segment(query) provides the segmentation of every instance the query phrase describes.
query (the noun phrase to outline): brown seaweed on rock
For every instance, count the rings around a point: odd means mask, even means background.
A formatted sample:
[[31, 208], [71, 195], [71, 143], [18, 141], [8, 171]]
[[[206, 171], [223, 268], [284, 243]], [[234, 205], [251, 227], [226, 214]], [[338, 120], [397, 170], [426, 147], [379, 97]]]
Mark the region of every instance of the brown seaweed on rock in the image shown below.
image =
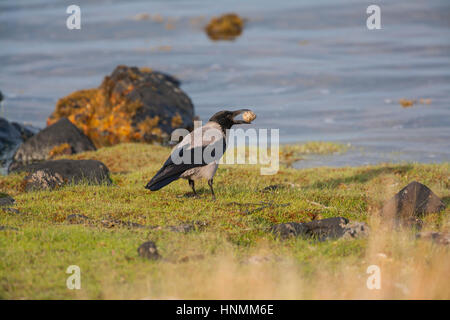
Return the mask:
[[97, 147], [113, 145], [122, 142], [160, 142], [167, 141], [175, 126], [189, 129], [193, 128], [194, 107], [189, 97], [179, 88], [180, 82], [173, 77], [147, 68], [140, 69], [136, 67], [117, 66], [111, 75], [105, 77], [101, 85], [97, 88], [77, 91], [59, 100], [55, 110], [47, 120], [49, 126], [62, 117], [66, 117], [92, 139]]
[[229, 13], [221, 16], [212, 18], [208, 24], [205, 28], [205, 30], [210, 39], [215, 40], [233, 40], [242, 34], [245, 22], [241, 17], [234, 13]]

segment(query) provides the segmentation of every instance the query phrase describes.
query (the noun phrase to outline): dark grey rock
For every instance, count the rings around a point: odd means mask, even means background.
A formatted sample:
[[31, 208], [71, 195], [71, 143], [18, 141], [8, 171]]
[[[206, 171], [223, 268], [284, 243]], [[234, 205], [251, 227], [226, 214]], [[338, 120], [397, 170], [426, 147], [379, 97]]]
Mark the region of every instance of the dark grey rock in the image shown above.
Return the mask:
[[20, 146], [14, 155], [13, 160], [9, 168], [10, 173], [11, 172], [15, 171], [21, 167], [31, 163], [46, 160], [50, 158], [50, 152], [56, 147], [66, 144], [70, 145], [71, 153], [77, 153], [96, 150], [96, 149], [91, 140], [66, 118], [62, 118], [57, 122], [50, 126], [49, 126], [27, 140]]
[[329, 239], [342, 238], [355, 238], [369, 235], [368, 234], [368, 228], [366, 224], [357, 222], [349, 223], [348, 219], [341, 217], [334, 217], [320, 220], [316, 220], [305, 223], [295, 223], [295, 222], [279, 224], [272, 227], [271, 231], [278, 236], [282, 238], [295, 237], [299, 237], [316, 239], [322, 241]]
[[26, 141], [30, 138], [36, 134], [40, 131], [40, 129], [32, 126], [30, 125], [20, 124], [16, 122], [12, 122], [11, 124], [15, 127], [18, 132], [20, 133], [22, 141]]
[[18, 231], [19, 229], [14, 227], [4, 226], [0, 225], [0, 231], [8, 231], [6, 230], [14, 231]]
[[438, 213], [443, 210], [445, 206], [441, 199], [436, 195], [426, 186], [414, 180], [401, 190], [392, 198], [385, 203], [380, 212], [383, 217], [394, 219], [395, 223], [399, 225], [415, 225], [420, 227], [421, 224], [420, 217], [431, 213]]
[[20, 132], [18, 131], [16, 127], [7, 120], [3, 118], [0, 117], [0, 154], [2, 154], [6, 148], [10, 148], [12, 146], [16, 145], [22, 141]]
[[151, 241], [147, 241], [139, 246], [139, 248], [137, 249], [139, 256], [146, 258], [150, 260], [157, 260], [161, 258], [161, 257], [158, 252], [155, 243]]
[[111, 180], [109, 176], [109, 170], [102, 162], [95, 160], [56, 160], [52, 161], [48, 161], [31, 164], [17, 170], [21, 172], [23, 171], [29, 173], [25, 178], [25, 189], [28, 191], [38, 189], [50, 190], [64, 185], [72, 183], [76, 184], [81, 183], [86, 183], [95, 185], [102, 184], [111, 184]]
[[88, 223], [90, 222], [90, 218], [84, 215], [78, 214], [71, 214], [66, 217], [65, 221], [72, 224], [83, 224]]
[[21, 134], [10, 122], [3, 118], [0, 118], [0, 166], [3, 172], [2, 173], [6, 174], [6, 169], [10, 162], [16, 149], [22, 142]]
[[98, 220], [92, 219], [84, 215], [78, 214], [72, 214], [66, 217], [65, 221], [71, 224], [80, 224], [99, 225], [103, 227], [110, 228], [118, 227], [139, 228], [143, 228], [146, 226], [136, 223], [130, 222], [114, 219], [104, 219]]
[[421, 239], [425, 239], [433, 241], [435, 243], [445, 245], [449, 245], [450, 243], [450, 233], [448, 232], [421, 232], [416, 234], [416, 238]]
[[0, 206], [9, 206], [14, 204], [15, 202], [15, 200], [13, 198], [8, 195], [4, 193], [0, 193]]
[[182, 233], [186, 233], [201, 229], [206, 226], [206, 223], [201, 221], [196, 221], [192, 223], [185, 223], [173, 226], [169, 226], [168, 228], [170, 231]]
[[262, 189], [262, 192], [267, 193], [274, 192], [279, 190], [287, 188], [285, 187], [287, 186], [280, 184], [276, 184], [274, 185], [270, 185]]
[[1, 211], [6, 212], [12, 214], [24, 214], [18, 210], [19, 209], [5, 207], [1, 207], [0, 210], [3, 210]]
[[38, 129], [30, 126], [22, 125], [18, 123], [14, 122], [10, 122], [5, 119], [0, 118], [0, 161], [1, 173], [5, 174], [7, 173], [7, 169], [10, 164], [16, 150], [20, 144], [24, 141], [28, 139], [36, 133]]
[[100, 221], [100, 222], [103, 227], [110, 228], [119, 227], [138, 228], [144, 228], [145, 226], [138, 223], [130, 222], [114, 219], [104, 219]]

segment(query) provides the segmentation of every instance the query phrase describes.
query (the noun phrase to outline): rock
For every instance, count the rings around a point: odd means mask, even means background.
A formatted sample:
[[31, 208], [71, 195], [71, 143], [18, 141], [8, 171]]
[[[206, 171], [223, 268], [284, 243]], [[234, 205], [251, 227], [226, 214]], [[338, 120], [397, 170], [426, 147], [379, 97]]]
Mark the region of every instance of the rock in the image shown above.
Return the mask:
[[6, 194], [0, 192], [0, 207], [3, 206], [9, 206], [14, 204], [15, 202], [15, 200], [13, 198]]
[[431, 240], [436, 243], [439, 244], [446, 245], [450, 244], [450, 233], [448, 232], [421, 232], [416, 234], [416, 238], [421, 239], [426, 239]]
[[22, 142], [21, 134], [10, 122], [3, 118], [0, 118], [0, 167], [5, 168], [3, 173], [6, 173], [6, 169], [9, 164], [18, 145], [20, 145]]
[[305, 223], [295, 223], [295, 222], [279, 224], [272, 227], [271, 231], [282, 238], [295, 237], [313, 238], [322, 241], [329, 239], [340, 238], [356, 238], [366, 236], [368, 235], [368, 228], [366, 224], [357, 222], [349, 223], [348, 219], [341, 217], [335, 217], [319, 220], [315, 220]]
[[3, 174], [7, 174], [7, 169], [13, 157], [15, 151], [20, 144], [28, 139], [35, 134], [39, 130], [33, 127], [22, 125], [18, 123], [14, 122], [9, 123], [6, 119], [0, 118], [0, 168]]
[[143, 228], [146, 227], [142, 225], [137, 223], [123, 221], [121, 220], [111, 219], [107, 219], [95, 220], [88, 217], [84, 215], [78, 214], [72, 214], [68, 216], [67, 216], [65, 220], [67, 222], [71, 224], [83, 224], [96, 225], [100, 225], [107, 228], [121, 227], [138, 228]]
[[419, 217], [432, 213], [437, 213], [443, 210], [445, 206], [441, 199], [437, 196], [426, 186], [414, 180], [401, 190], [392, 198], [385, 203], [380, 212], [381, 216], [394, 219], [395, 223], [398, 225], [415, 225], [420, 226], [421, 224]]
[[358, 222], [353, 222], [346, 224], [344, 227], [344, 233], [342, 237], [345, 239], [358, 238], [363, 237], [367, 237], [369, 234], [369, 229], [366, 223]]
[[22, 141], [20, 132], [18, 131], [16, 127], [7, 120], [3, 118], [0, 117], [0, 154], [3, 154], [4, 150], [9, 147], [14, 146], [18, 144]]
[[7, 212], [7, 213], [19, 215], [23, 214], [25, 213], [23, 213], [18, 210], [14, 208], [5, 207], [1, 207], [3, 208], [0, 208], [3, 212]]
[[44, 129], [37, 134], [30, 138], [19, 147], [14, 156], [13, 161], [9, 167], [9, 171], [15, 171], [22, 166], [39, 161], [43, 161], [60, 154], [67, 154], [67, 147], [70, 151], [70, 154], [96, 150], [96, 149], [91, 140], [86, 136], [66, 118], [63, 118]]
[[205, 227], [208, 224], [205, 222], [199, 221], [195, 221], [191, 223], [184, 223], [179, 225], [171, 226], [168, 227], [168, 230], [175, 232], [184, 233], [186, 233], [194, 231], [199, 230]]
[[184, 233], [188, 233], [194, 231], [201, 230], [205, 227], [206, 227], [208, 223], [203, 221], [194, 221], [190, 223], [183, 223], [178, 225], [164, 226], [152, 226], [149, 228], [155, 231], [156, 230], [165, 230], [173, 232]]
[[38, 189], [50, 190], [71, 183], [77, 184], [85, 182], [89, 184], [111, 184], [111, 180], [109, 176], [109, 170], [102, 162], [95, 160], [52, 160], [28, 165], [17, 170], [30, 173], [25, 178], [24, 182], [26, 191]]
[[18, 132], [20, 133], [22, 141], [26, 141], [30, 138], [36, 134], [41, 130], [37, 128], [30, 125], [20, 124], [16, 122], [12, 122], [11, 124], [15, 127]]
[[46, 123], [51, 124], [63, 117], [67, 117], [91, 139], [97, 147], [113, 145], [122, 142], [136, 141], [145, 142], [164, 142], [168, 141], [173, 130], [177, 128], [193, 129], [194, 107], [189, 97], [179, 88], [180, 82], [173, 77], [147, 68], [139, 69], [135, 67], [117, 66], [111, 75], [105, 77], [99, 88], [77, 91], [59, 100], [55, 110]]
[[147, 241], [139, 246], [138, 251], [139, 256], [146, 258], [150, 260], [156, 260], [161, 258], [157, 250], [155, 243], [151, 241]]
[[242, 34], [244, 26], [244, 20], [235, 13], [228, 13], [230, 14], [225, 14], [219, 17], [215, 17], [211, 19], [209, 23], [205, 28], [205, 30], [209, 38], [213, 40], [233, 40]]
[[132, 222], [128, 222], [120, 220], [112, 219], [104, 219], [100, 221], [100, 222], [103, 227], [110, 228], [119, 227], [138, 228], [143, 228], [146, 227], [142, 225], [137, 223]]
[[71, 224], [85, 224], [90, 222], [90, 218], [84, 215], [78, 214], [71, 214], [66, 217], [65, 221]]
[[262, 189], [263, 194], [264, 193], [268, 193], [273, 192], [283, 189], [287, 188], [285, 187], [287, 186], [280, 184], [276, 184], [274, 185], [270, 185]]
[[16, 231], [20, 230], [18, 228], [6, 226], [0, 225], [0, 231], [4, 231], [8, 230], [12, 231]]

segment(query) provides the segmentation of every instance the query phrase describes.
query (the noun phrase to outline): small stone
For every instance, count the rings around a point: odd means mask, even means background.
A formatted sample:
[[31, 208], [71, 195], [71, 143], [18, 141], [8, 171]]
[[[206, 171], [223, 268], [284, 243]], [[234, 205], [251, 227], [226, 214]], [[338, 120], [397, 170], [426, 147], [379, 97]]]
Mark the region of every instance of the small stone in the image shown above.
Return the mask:
[[90, 218], [84, 215], [78, 214], [71, 214], [66, 217], [66, 222], [73, 224], [81, 224], [88, 223], [90, 220]]
[[270, 185], [262, 189], [262, 192], [267, 193], [277, 191], [281, 189], [283, 189], [287, 187], [281, 184], [276, 184], [274, 185]]
[[15, 202], [15, 200], [13, 198], [8, 195], [4, 193], [0, 193], [0, 206], [9, 206], [14, 204]]
[[161, 258], [157, 250], [155, 243], [151, 241], [147, 241], [139, 246], [138, 251], [139, 256], [146, 258], [150, 260], [157, 260]]
[[368, 226], [364, 223], [357, 222], [349, 223], [348, 219], [341, 217], [334, 217], [325, 219], [317, 220], [305, 223], [298, 223], [294, 222], [275, 225], [271, 229], [272, 232], [282, 238], [295, 237], [300, 237], [316, 239], [320, 241], [339, 238], [358, 238], [367, 236], [369, 232]]
[[140, 224], [132, 222], [130, 222], [114, 219], [104, 219], [99, 222], [101, 223], [103, 227], [109, 228], [118, 227], [138, 228], [144, 228], [144, 226]]
[[179, 225], [173, 226], [169, 226], [168, 228], [170, 231], [182, 233], [187, 233], [192, 231], [195, 230], [195, 226], [192, 224], [181, 224]]
[[448, 232], [421, 232], [416, 235], [416, 238], [421, 239], [426, 239], [431, 240], [435, 243], [444, 245], [448, 245], [450, 242], [450, 233]]
[[14, 208], [12, 208], [4, 207], [0, 209], [4, 212], [5, 212], [13, 214], [23, 214], [20, 211]]
[[18, 231], [18, 228], [13, 227], [5, 226], [0, 225], [0, 231], [9, 231], [7, 230], [14, 231]]

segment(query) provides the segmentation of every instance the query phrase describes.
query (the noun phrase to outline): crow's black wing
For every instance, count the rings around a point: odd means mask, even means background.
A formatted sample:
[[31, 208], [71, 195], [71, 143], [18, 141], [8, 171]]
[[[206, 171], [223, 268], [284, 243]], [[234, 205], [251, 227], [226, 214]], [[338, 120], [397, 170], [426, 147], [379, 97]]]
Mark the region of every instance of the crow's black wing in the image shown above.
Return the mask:
[[[226, 148], [225, 139], [221, 139], [211, 144], [192, 148], [187, 144], [175, 149], [159, 171], [155, 175], [146, 186], [145, 188], [155, 192], [170, 183], [180, 178], [181, 175], [186, 171], [193, 168], [204, 166], [214, 161], [219, 161], [223, 154]], [[207, 157], [204, 156], [206, 153]], [[199, 153], [201, 157], [198, 156]]]

